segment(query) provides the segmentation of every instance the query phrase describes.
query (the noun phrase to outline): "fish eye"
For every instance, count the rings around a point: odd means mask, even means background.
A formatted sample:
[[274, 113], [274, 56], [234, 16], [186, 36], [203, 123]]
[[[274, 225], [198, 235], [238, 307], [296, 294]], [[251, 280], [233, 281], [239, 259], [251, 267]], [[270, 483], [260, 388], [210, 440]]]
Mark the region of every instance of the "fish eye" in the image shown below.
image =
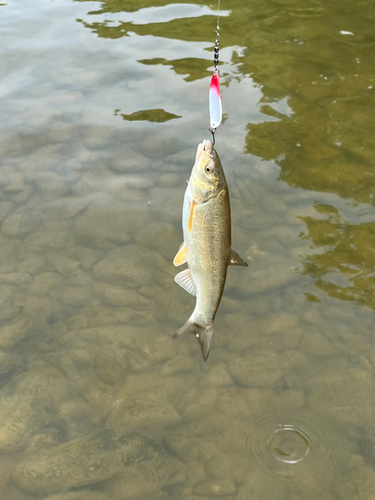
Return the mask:
[[213, 168], [207, 165], [205, 168], [206, 173], [211, 174], [213, 173]]

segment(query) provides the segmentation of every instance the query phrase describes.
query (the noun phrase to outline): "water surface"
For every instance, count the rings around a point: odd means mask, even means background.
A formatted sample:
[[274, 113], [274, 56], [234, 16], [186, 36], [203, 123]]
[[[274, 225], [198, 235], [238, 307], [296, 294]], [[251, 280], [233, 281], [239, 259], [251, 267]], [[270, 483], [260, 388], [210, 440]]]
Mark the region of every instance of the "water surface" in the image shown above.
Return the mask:
[[191, 335], [172, 342], [171, 336], [188, 319], [195, 301], [174, 283], [173, 258], [181, 242], [181, 205], [197, 144], [208, 137], [208, 89], [211, 72], [217, 4], [187, 2], [38, 0], [31, 4], [21, 0], [0, 4], [1, 78], [0, 193], [0, 496], [5, 500], [134, 500], [277, 499], [372, 500], [375, 481], [375, 355], [373, 328], [375, 284], [374, 133], [374, 13], [371, 2], [324, 1], [221, 2], [220, 69], [225, 120], [217, 132], [217, 148], [226, 172], [231, 198], [234, 248], [250, 263], [248, 268], [231, 268], [217, 318], [210, 359], [203, 365], [198, 343]]

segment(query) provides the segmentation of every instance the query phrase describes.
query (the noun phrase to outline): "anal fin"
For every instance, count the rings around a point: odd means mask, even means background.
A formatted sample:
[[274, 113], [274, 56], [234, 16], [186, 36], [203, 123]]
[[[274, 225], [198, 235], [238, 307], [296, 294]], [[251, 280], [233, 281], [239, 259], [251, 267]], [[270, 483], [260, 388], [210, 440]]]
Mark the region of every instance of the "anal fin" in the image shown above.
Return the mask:
[[194, 296], [196, 296], [196, 287], [190, 268], [186, 269], [175, 276], [174, 281], [182, 287], [186, 291]]

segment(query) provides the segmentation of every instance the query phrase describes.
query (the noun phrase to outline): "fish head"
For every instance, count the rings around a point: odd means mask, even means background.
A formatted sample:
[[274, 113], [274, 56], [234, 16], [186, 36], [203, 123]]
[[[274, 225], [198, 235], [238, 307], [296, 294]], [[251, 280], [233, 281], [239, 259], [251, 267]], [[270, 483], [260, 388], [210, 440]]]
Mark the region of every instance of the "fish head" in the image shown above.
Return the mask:
[[219, 157], [210, 140], [205, 140], [198, 145], [195, 162], [192, 171], [189, 183], [192, 196], [200, 203], [204, 203], [213, 197], [226, 187], [226, 181], [223, 169]]

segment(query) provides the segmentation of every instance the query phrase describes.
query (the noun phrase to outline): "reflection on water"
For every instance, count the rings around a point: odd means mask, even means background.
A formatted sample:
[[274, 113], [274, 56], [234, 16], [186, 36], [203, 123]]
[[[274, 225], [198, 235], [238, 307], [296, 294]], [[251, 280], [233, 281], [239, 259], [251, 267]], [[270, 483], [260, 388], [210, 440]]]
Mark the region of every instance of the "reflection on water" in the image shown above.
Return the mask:
[[2, 111], [0, 150], [0, 497], [5, 500], [133, 500], [278, 499], [371, 500], [374, 492], [375, 351], [373, 338], [374, 258], [374, 152], [373, 145], [374, 13], [369, 2], [331, 1], [224, 2], [221, 23], [222, 96], [226, 119], [217, 133], [217, 148], [225, 168], [231, 198], [234, 240], [238, 251], [250, 264], [248, 274], [232, 269], [216, 321], [215, 343], [208, 362], [202, 365], [198, 346], [188, 338], [177, 343], [170, 339], [195, 301], [175, 285], [172, 260], [181, 240], [181, 205], [197, 144], [207, 137], [209, 83], [217, 6], [193, 2], [139, 1], [66, 2], [60, 1], [1, 5], [0, 38], [5, 50], [1, 63], [0, 104]]

